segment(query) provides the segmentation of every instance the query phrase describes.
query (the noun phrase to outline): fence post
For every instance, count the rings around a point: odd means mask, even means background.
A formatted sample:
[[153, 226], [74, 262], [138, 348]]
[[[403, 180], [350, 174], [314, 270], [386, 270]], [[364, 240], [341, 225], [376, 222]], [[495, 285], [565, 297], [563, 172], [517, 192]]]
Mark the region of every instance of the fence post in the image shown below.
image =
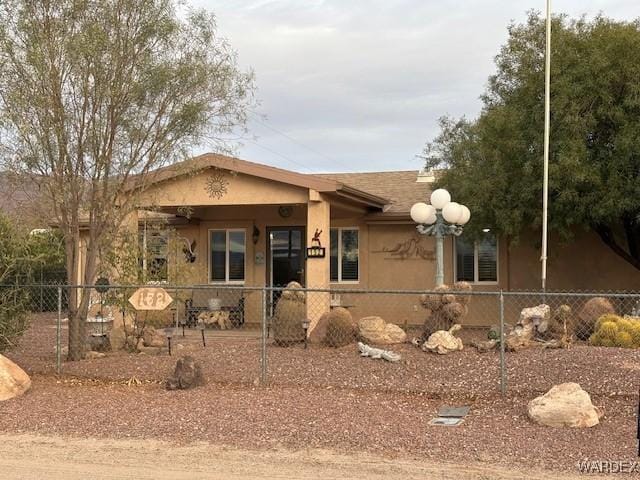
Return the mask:
[[57, 290], [58, 296], [58, 314], [56, 328], [56, 370], [58, 375], [62, 374], [61, 373], [61, 332], [62, 310], [62, 287], [58, 286]]
[[41, 263], [40, 268], [40, 312], [44, 312], [44, 283], [43, 267]]
[[503, 397], [506, 393], [507, 386], [506, 385], [506, 376], [505, 353], [504, 316], [504, 297], [503, 292], [504, 291], [500, 290], [499, 300], [500, 320], [499, 332], [500, 338], [500, 390]]
[[265, 286], [262, 291], [262, 312], [261, 327], [262, 331], [261, 338], [261, 384], [265, 385], [267, 381], [267, 290]]

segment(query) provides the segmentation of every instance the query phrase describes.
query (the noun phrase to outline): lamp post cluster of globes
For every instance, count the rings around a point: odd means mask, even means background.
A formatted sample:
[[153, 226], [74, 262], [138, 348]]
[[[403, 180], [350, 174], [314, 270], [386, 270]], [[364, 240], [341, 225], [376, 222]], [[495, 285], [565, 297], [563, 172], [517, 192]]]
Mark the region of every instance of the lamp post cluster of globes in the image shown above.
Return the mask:
[[418, 233], [436, 237], [436, 274], [435, 281], [437, 287], [444, 283], [444, 257], [443, 246], [445, 236], [450, 235], [458, 236], [462, 234], [464, 225], [469, 221], [471, 214], [468, 207], [451, 201], [451, 194], [446, 189], [437, 189], [430, 195], [430, 204], [419, 202], [413, 205], [410, 212], [412, 220], [417, 223]]

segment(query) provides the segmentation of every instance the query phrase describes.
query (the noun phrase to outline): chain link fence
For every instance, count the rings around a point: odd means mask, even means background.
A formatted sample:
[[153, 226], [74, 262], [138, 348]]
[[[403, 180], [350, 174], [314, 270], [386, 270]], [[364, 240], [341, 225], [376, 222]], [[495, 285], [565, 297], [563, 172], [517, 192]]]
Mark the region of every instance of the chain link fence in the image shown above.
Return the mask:
[[[31, 374], [56, 374], [118, 382], [163, 382], [170, 374], [178, 356], [190, 355], [200, 362], [205, 375], [213, 381], [227, 383], [286, 385], [422, 393], [436, 396], [457, 395], [467, 396], [542, 392], [561, 382], [576, 382], [592, 394], [633, 395], [638, 389], [633, 379], [640, 359], [640, 293], [523, 292], [475, 292], [462, 285], [428, 291], [369, 291], [350, 289], [273, 288], [234, 286], [190, 286], [144, 285], [145, 293], [141, 294], [137, 286], [81, 287], [54, 285], [0, 286], [1, 298], [21, 298], [29, 312], [27, 330], [8, 345], [4, 353]], [[81, 294], [89, 300], [88, 314], [83, 322], [70, 319], [67, 301]], [[142, 300], [158, 310], [136, 310], [129, 300], [137, 295], [147, 295]], [[44, 297], [48, 305], [56, 305], [51, 311], [33, 308], [32, 293]], [[162, 287], [171, 298], [157, 296], [153, 287]], [[79, 351], [83, 359], [70, 361]]]

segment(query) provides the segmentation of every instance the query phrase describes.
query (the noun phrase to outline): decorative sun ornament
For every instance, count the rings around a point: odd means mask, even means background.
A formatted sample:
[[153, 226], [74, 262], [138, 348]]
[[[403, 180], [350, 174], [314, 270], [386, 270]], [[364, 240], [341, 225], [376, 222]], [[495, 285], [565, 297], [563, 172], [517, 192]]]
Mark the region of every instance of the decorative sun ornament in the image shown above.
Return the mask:
[[227, 192], [227, 187], [229, 183], [225, 178], [224, 173], [214, 173], [207, 179], [206, 184], [206, 189], [210, 197], [219, 199], [223, 197]]

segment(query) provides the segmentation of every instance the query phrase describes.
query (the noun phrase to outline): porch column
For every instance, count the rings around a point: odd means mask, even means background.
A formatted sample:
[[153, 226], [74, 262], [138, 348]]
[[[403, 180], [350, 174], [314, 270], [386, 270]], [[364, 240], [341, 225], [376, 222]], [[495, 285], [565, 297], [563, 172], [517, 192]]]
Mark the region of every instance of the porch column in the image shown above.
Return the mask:
[[[319, 288], [324, 289], [329, 288], [330, 276], [330, 202], [315, 190], [309, 190], [309, 200], [307, 206], [307, 215], [306, 238], [307, 247], [318, 244], [312, 241], [317, 231], [321, 232], [319, 236], [321, 246], [325, 248], [326, 254], [324, 258], [306, 258], [306, 286], [310, 288]], [[322, 315], [329, 310], [330, 296], [329, 292], [314, 292], [307, 295], [307, 316], [311, 322], [309, 332], [311, 332]]]

